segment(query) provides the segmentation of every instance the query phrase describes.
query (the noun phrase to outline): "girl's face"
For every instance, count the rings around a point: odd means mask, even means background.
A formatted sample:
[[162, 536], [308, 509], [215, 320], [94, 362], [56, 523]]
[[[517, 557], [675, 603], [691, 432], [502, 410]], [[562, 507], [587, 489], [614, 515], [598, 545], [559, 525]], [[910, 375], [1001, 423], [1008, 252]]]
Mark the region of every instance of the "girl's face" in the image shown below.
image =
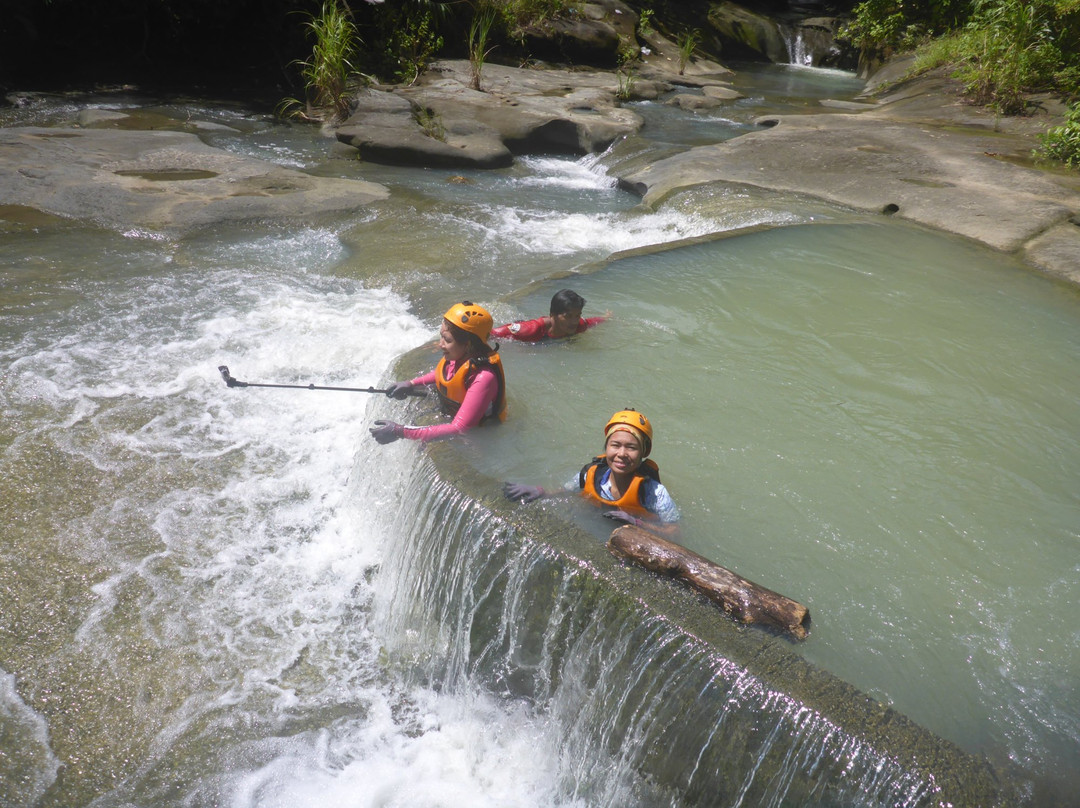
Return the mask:
[[608, 465], [615, 474], [632, 474], [641, 464], [643, 459], [641, 446], [636, 436], [624, 430], [619, 430], [610, 434], [605, 445], [605, 454]]
[[440, 328], [439, 349], [447, 360], [456, 361], [460, 361], [466, 357], [468, 345], [466, 341], [456, 342], [448, 323], [444, 320]]
[[552, 322], [551, 333], [557, 336], [566, 336], [575, 333], [581, 318], [582, 310], [577, 309], [559, 314], [552, 315]]

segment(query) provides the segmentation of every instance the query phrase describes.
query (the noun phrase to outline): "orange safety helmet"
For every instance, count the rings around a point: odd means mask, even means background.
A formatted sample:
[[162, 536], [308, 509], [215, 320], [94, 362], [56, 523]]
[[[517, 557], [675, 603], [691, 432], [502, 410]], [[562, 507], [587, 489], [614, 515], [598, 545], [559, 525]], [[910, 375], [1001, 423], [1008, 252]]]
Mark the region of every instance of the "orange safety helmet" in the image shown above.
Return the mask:
[[653, 435], [653, 430], [649, 421], [644, 415], [631, 408], [614, 413], [605, 426], [604, 432], [605, 442], [612, 432], [617, 431], [620, 426], [630, 426], [635, 434], [639, 433], [643, 436], [642, 457], [650, 455]]
[[451, 307], [444, 316], [445, 320], [462, 329], [479, 337], [481, 341], [486, 342], [493, 327], [493, 318], [487, 310], [469, 301], [464, 301]]

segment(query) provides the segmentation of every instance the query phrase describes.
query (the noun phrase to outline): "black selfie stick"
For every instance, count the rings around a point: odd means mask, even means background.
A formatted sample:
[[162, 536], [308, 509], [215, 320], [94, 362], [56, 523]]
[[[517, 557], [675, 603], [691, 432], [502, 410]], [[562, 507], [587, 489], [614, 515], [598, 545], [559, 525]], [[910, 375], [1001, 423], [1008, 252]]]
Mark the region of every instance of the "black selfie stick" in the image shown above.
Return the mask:
[[[388, 394], [388, 389], [378, 389], [373, 387], [363, 388], [338, 387], [330, 386], [319, 386], [314, 384], [302, 385], [266, 383], [254, 383], [241, 381], [231, 376], [228, 366], [223, 365], [218, 368], [227, 386], [231, 388], [238, 387], [242, 388], [251, 387], [276, 388], [356, 392]], [[410, 388], [405, 394], [412, 396], [426, 396], [426, 390], [423, 386]]]

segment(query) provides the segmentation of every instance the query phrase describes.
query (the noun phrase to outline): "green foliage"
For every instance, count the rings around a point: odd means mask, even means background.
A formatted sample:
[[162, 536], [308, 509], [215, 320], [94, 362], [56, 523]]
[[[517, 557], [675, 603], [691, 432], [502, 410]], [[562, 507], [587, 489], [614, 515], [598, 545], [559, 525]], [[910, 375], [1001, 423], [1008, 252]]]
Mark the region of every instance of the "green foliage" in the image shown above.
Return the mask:
[[1080, 169], [1080, 102], [1070, 108], [1066, 115], [1066, 122], [1063, 126], [1054, 127], [1040, 137], [1043, 154], [1051, 159], [1064, 163], [1074, 169]]
[[483, 66], [491, 49], [488, 45], [488, 40], [496, 15], [495, 9], [489, 7], [477, 8], [470, 25], [468, 37], [468, 50], [471, 73], [471, 87], [476, 90], [481, 90], [481, 77]]
[[572, 0], [499, 0], [494, 6], [505, 30], [512, 35], [517, 31], [526, 26], [565, 16], [577, 4]]
[[915, 74], [942, 64], [956, 65], [955, 76], [963, 81], [967, 95], [978, 103], [990, 105], [1005, 113], [1024, 112], [1026, 93], [1054, 90], [1070, 95], [1080, 91], [1080, 0], [949, 0], [939, 3], [899, 0], [867, 0], [856, 6], [854, 19], [841, 36], [869, 53], [886, 54], [894, 50], [916, 48]]
[[[350, 99], [347, 91], [350, 80], [355, 74], [353, 63], [359, 42], [358, 32], [347, 7], [343, 8], [336, 0], [325, 0], [319, 13], [310, 15], [305, 27], [314, 39], [312, 54], [306, 59], [298, 62], [305, 82], [311, 104], [317, 109], [330, 110], [332, 115], [343, 118], [348, 114]], [[279, 107], [279, 111], [287, 111], [301, 105], [293, 99], [287, 99]]]
[[426, 136], [445, 142], [446, 138], [446, 132], [439, 115], [429, 108], [416, 109], [413, 116]]
[[620, 68], [630, 66], [639, 60], [641, 56], [640, 47], [635, 39], [624, 36], [620, 36], [616, 56], [616, 60]]
[[679, 34], [677, 42], [679, 50], [679, 75], [683, 75], [686, 65], [689, 63], [691, 56], [701, 37], [701, 31], [695, 28], [686, 30]]
[[638, 33], [643, 36], [647, 36], [653, 33], [654, 29], [652, 25], [652, 20], [654, 12], [652, 8], [642, 8], [639, 14], [637, 29]]
[[384, 64], [388, 65], [395, 79], [404, 83], [412, 84], [426, 68], [433, 56], [443, 47], [444, 39], [438, 32], [438, 27], [430, 4], [397, 3], [387, 8], [382, 20], [385, 37], [385, 53]]
[[630, 100], [636, 79], [634, 68], [632, 63], [626, 62], [616, 73], [618, 85], [616, 92], [616, 98], [621, 101], [625, 101]]
[[353, 14], [368, 46], [359, 55], [365, 70], [385, 80], [409, 84], [414, 83], [443, 49], [447, 24], [454, 20], [448, 4], [429, 0], [393, 0], [393, 2], [369, 3], [354, 3]]
[[865, 0], [853, 8], [853, 20], [838, 32], [838, 38], [868, 52], [909, 51], [928, 37], [943, 33], [962, 25], [971, 12], [971, 0]]
[[991, 105], [1005, 113], [1014, 114], [1025, 110], [1025, 93], [1034, 90], [1048, 88], [1052, 85], [1054, 73], [1063, 65], [1062, 55], [1055, 44], [1049, 16], [1049, 3], [1018, 0], [983, 0], [977, 4], [975, 14], [959, 36], [959, 67], [955, 75], [964, 82], [966, 94], [978, 103]]

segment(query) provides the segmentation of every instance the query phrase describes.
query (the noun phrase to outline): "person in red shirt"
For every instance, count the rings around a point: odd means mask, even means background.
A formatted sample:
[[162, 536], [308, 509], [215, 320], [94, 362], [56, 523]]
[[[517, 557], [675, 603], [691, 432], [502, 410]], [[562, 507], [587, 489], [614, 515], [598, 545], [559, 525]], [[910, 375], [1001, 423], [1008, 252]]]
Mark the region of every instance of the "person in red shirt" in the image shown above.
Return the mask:
[[549, 316], [507, 324], [494, 329], [490, 334], [494, 338], [528, 342], [537, 342], [547, 339], [558, 339], [580, 333], [604, 321], [610, 316], [610, 312], [600, 317], [582, 318], [582, 312], [586, 301], [579, 295], [570, 289], [563, 289], [556, 293], [551, 300]]

